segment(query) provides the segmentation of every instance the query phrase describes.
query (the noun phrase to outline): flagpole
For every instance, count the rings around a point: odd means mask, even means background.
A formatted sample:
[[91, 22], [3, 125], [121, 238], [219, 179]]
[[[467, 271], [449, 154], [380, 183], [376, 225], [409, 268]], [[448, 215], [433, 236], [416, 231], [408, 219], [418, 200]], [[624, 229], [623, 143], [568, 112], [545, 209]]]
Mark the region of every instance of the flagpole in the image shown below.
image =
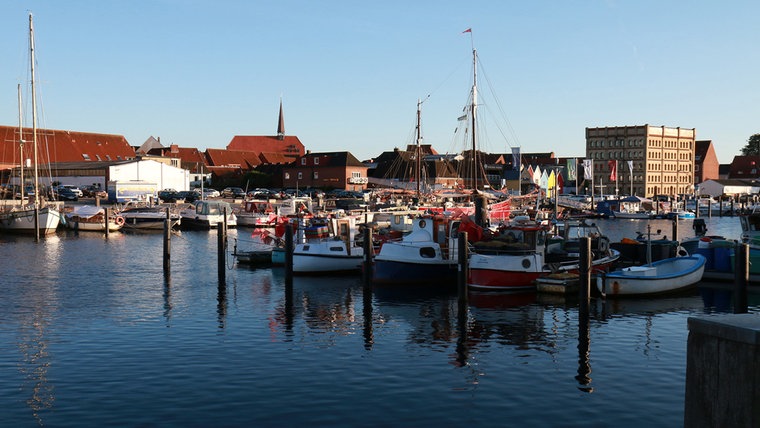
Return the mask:
[[617, 172], [618, 166], [618, 160], [615, 160], [615, 193], [617, 198], [619, 196], [618, 183], [618, 170]]

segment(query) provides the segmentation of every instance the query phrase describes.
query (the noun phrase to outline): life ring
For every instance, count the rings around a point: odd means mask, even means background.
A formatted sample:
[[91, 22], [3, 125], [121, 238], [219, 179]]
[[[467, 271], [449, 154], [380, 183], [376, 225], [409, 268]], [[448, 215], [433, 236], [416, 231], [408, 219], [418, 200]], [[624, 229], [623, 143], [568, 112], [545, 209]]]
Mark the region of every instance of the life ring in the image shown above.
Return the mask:
[[115, 219], [115, 223], [119, 226], [123, 226], [125, 222], [125, 219], [121, 216], [117, 216]]

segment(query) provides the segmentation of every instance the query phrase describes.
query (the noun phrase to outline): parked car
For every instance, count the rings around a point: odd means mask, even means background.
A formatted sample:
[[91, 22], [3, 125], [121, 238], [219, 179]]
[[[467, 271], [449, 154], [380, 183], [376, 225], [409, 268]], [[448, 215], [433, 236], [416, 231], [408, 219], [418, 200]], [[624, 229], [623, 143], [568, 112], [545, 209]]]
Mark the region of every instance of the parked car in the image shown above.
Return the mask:
[[78, 195], [72, 189], [65, 187], [57, 189], [57, 199], [63, 201], [77, 201], [78, 199]]
[[78, 197], [83, 197], [84, 195], [82, 190], [78, 187], [74, 185], [63, 185], [63, 184], [58, 186], [56, 190], [59, 192], [64, 189], [68, 189], [74, 192], [77, 196]]
[[181, 191], [177, 192], [177, 194], [178, 199], [180, 199], [187, 203], [191, 203], [196, 201], [200, 199], [201, 195], [197, 192], [193, 191]]
[[212, 188], [204, 188], [203, 190], [203, 194], [205, 198], [207, 198], [212, 197], [210, 198], [218, 197], [220, 196], [220, 192]]
[[245, 192], [242, 188], [236, 187], [227, 187], [221, 192], [221, 196], [227, 198], [242, 198], [246, 196]]
[[172, 189], [166, 189], [158, 192], [158, 197], [162, 202], [167, 203], [172, 203], [176, 202], [181, 199], [179, 196], [178, 192]]

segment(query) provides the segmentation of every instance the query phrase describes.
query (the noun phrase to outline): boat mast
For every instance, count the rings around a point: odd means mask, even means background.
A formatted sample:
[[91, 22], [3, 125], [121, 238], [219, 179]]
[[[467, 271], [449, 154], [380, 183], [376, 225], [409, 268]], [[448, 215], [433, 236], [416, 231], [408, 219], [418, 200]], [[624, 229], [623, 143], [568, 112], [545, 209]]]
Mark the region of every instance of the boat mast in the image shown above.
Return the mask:
[[19, 139], [20, 161], [20, 187], [21, 203], [23, 206], [24, 196], [24, 153], [23, 148], [24, 144], [23, 133], [23, 122], [22, 103], [21, 84], [17, 84], [18, 100], [18, 108], [19, 130]]
[[415, 166], [416, 196], [419, 201], [420, 195], [421, 167], [421, 107], [422, 101], [418, 98], [417, 107], [417, 113], [416, 136], [416, 143]]
[[35, 47], [34, 42], [33, 17], [30, 12], [29, 17], [30, 47], [30, 60], [31, 82], [32, 112], [32, 133], [34, 169], [35, 208], [39, 206], [40, 193], [39, 192], [37, 141], [37, 126], [36, 103], [35, 74], [35, 55], [34, 51]]
[[472, 158], [473, 166], [472, 164], [473, 189], [478, 190], [477, 169], [476, 146], [476, 121], [477, 99], [477, 54], [476, 49], [473, 48], [473, 77], [472, 100], [471, 110], [472, 130]]

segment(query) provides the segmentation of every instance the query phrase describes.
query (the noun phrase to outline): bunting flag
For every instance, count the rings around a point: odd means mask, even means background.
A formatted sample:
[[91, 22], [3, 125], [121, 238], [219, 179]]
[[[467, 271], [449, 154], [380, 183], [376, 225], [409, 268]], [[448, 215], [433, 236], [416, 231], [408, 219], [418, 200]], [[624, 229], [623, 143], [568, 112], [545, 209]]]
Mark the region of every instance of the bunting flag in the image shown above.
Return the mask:
[[609, 160], [608, 164], [610, 171], [609, 180], [612, 181], [616, 181], [617, 171], [617, 161], [615, 160]]
[[627, 162], [629, 169], [630, 172], [633, 172], [633, 162], [634, 161], [631, 160], [627, 161]]
[[572, 181], [577, 179], [577, 161], [574, 157], [573, 159], [568, 159], [567, 162], [567, 179]]
[[593, 159], [585, 159], [583, 160], [584, 172], [584, 179], [591, 180], [593, 179]]

